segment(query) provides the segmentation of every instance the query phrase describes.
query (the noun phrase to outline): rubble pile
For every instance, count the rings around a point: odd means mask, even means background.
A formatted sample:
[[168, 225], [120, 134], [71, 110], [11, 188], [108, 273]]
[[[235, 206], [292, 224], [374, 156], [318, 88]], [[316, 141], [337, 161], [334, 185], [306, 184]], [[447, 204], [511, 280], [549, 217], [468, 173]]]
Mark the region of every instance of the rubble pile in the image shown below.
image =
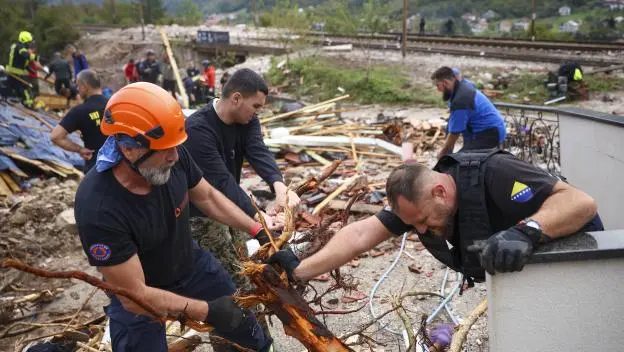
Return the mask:
[[282, 161], [292, 166], [315, 164], [328, 165], [334, 160], [342, 160], [351, 159], [356, 165], [363, 168], [363, 164], [375, 164], [392, 168], [401, 164], [404, 160], [413, 159], [425, 163], [429, 162], [430, 157], [423, 152], [437, 150], [445, 138], [446, 121], [439, 119], [424, 120], [398, 119], [391, 119], [381, 114], [372, 119], [346, 118], [343, 114], [348, 112], [357, 114], [357, 107], [342, 106], [342, 101], [350, 97], [345, 95], [327, 101], [278, 114], [262, 116], [260, 120], [264, 130], [265, 142], [277, 154], [278, 162]]
[[67, 180], [63, 182], [54, 177], [46, 180], [34, 179], [28, 181], [31, 187], [28, 192], [18, 196], [14, 196], [8, 208], [0, 208], [0, 221], [2, 225], [0, 231], [0, 258], [9, 257], [33, 261], [37, 258], [52, 258], [60, 256], [67, 252], [72, 251], [80, 246], [73, 217], [73, 204], [78, 183], [74, 180]]

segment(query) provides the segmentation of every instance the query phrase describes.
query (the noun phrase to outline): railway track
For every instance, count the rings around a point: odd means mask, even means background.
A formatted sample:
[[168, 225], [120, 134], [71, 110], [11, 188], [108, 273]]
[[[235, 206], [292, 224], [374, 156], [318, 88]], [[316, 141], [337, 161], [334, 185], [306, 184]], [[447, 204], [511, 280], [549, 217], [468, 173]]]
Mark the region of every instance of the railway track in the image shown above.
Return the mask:
[[[624, 43], [614, 42], [576, 42], [554, 41], [533, 41], [505, 38], [480, 37], [440, 36], [430, 35], [420, 36], [411, 34], [407, 36], [407, 43], [431, 43], [478, 46], [490, 46], [527, 49], [561, 50], [572, 51], [624, 51]], [[316, 37], [323, 37], [339, 39], [378, 40], [397, 41], [401, 34], [392, 34], [388, 33], [380, 34], [368, 34], [362, 33], [351, 35], [335, 34], [331, 34], [319, 32], [309, 32], [304, 35]]]
[[[420, 36], [411, 34], [407, 38], [407, 52], [416, 52], [491, 58], [510, 60], [558, 63], [566, 61], [575, 61], [587, 66], [608, 66], [622, 64], [624, 60], [620, 59], [624, 53], [624, 43], [544, 41], [530, 41], [501, 38], [479, 37], [453, 37], [428, 35]], [[316, 45], [332, 45], [351, 44], [355, 47], [366, 48], [378, 50], [401, 50], [397, 40], [398, 34], [389, 33], [375, 34], [339, 35], [331, 35], [320, 32], [309, 32], [304, 35], [312, 38], [311, 42]], [[106, 25], [87, 25], [81, 24], [75, 26], [78, 30], [95, 34], [122, 27]], [[277, 37], [258, 37], [250, 40], [263, 41], [276, 41]], [[618, 54], [612, 57], [599, 54], [608, 52]]]

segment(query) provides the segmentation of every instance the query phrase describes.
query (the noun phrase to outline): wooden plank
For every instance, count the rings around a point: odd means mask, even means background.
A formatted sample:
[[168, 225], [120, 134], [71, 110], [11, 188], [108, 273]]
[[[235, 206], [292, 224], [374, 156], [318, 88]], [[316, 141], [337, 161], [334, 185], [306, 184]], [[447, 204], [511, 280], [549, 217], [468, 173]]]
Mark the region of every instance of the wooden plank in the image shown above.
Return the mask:
[[289, 128], [289, 133], [296, 132], [296, 131], [310, 129], [310, 128], [322, 126], [326, 124], [332, 123], [338, 121], [338, 118], [331, 118], [324, 120], [313, 123], [305, 124], [301, 126]]
[[21, 106], [21, 104], [14, 104], [10, 103], [11, 106], [32, 117], [36, 119], [40, 122], [46, 126], [52, 131], [53, 127], [49, 122], [42, 118], [37, 114], [33, 112], [32, 112], [26, 108]]
[[306, 154], [307, 154], [312, 158], [323, 165], [323, 166], [327, 166], [333, 163], [319, 155], [315, 152], [310, 150], [305, 150]]
[[[375, 214], [382, 210], [384, 206], [378, 205], [369, 204], [361, 203], [357, 203], [357, 202], [352, 205], [351, 210], [353, 212], [358, 212], [370, 214]], [[331, 209], [338, 210], [344, 210], [348, 202], [341, 200], [332, 200], [328, 205]]]
[[312, 213], [314, 215], [318, 215], [320, 211], [328, 205], [330, 201], [334, 199], [344, 191], [362, 176], [356, 173], [355, 175], [347, 179], [335, 190], [331, 194], [315, 207]]
[[73, 99], [68, 101], [66, 97], [62, 96], [52, 95], [47, 95], [43, 94], [35, 98], [35, 101], [43, 103], [47, 109], [62, 110], [68, 109], [76, 106], [80, 104], [81, 102], [77, 100]]
[[64, 178], [68, 176], [67, 175], [45, 164], [40, 161], [27, 158], [13, 152], [7, 148], [0, 147], [0, 151], [1, 151], [11, 158], [37, 167], [45, 172], [54, 173]]
[[295, 115], [299, 113], [303, 113], [313, 111], [313, 109], [335, 102], [346, 99], [351, 96], [347, 94], [327, 101], [321, 102], [317, 104], [306, 106], [300, 109], [285, 113], [276, 115], [271, 117], [259, 120], [261, 123], [265, 123], [276, 120], [288, 117]]
[[45, 163], [58, 170], [69, 175], [75, 175], [80, 177], [80, 178], [84, 177], [84, 173], [78, 169], [74, 167], [69, 168], [66, 166], [62, 164], [55, 161], [46, 161]]
[[17, 183], [13, 179], [8, 172], [4, 171], [2, 171], [1, 173], [0, 171], [0, 176], [8, 186], [14, 194], [21, 191], [21, 189]]
[[162, 27], [159, 27], [159, 31], [161, 35], [161, 38], [165, 46], [166, 52], [168, 56], [170, 65], [171, 64], [179, 91], [183, 101], [183, 108], [189, 108], [189, 103], [188, 96], [184, 88], [179, 72], [177, 64], [170, 45], [168, 37], [166, 33]]
[[12, 192], [8, 186], [2, 178], [0, 178], [0, 197], [7, 197], [12, 196], [13, 193]]

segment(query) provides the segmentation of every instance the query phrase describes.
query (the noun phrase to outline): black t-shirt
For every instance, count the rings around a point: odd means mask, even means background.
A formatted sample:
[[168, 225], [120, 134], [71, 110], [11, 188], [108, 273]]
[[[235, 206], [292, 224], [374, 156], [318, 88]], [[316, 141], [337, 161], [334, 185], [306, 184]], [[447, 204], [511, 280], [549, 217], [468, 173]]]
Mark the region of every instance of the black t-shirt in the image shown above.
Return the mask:
[[[205, 177], [210, 183], [250, 216], [254, 216], [256, 212], [252, 205], [249, 197], [239, 186], [244, 158], [246, 159], [261, 178], [270, 185], [277, 181], [282, 181], [282, 176], [273, 156], [264, 143], [258, 118], [254, 117], [247, 125], [235, 124], [227, 125], [220, 119], [215, 110], [212, 101], [207, 106], [191, 115], [186, 121], [186, 129], [188, 138], [185, 144], [191, 155], [203, 172]], [[191, 216], [202, 216], [201, 212], [192, 207]]]
[[[498, 154], [488, 158], [484, 182], [486, 197], [486, 205], [493, 234], [513, 226], [522, 220], [536, 213], [547, 198], [551, 195], [553, 187], [559, 179], [540, 169], [535, 167], [530, 164], [504, 154]], [[407, 231], [413, 230], [413, 226], [405, 224], [389, 207], [375, 214], [388, 230], [398, 236]], [[456, 232], [449, 241], [456, 246], [457, 227]], [[451, 174], [455, 180], [456, 176], [452, 171], [454, 169], [441, 171]], [[584, 230], [595, 230], [588, 228]]]
[[76, 193], [75, 214], [79, 233], [83, 248], [92, 266], [111, 266], [125, 262], [136, 253], [142, 265], [147, 285], [154, 287], [165, 287], [176, 282], [189, 272], [193, 263], [193, 246], [189, 224], [189, 197], [188, 190], [196, 186], [202, 178], [202, 173], [184, 147], [178, 147], [179, 160], [172, 169], [170, 180], [164, 185], [154, 186], [148, 195], [139, 195], [131, 193], [118, 182], [111, 169], [100, 173], [93, 169], [85, 176]]
[[87, 166], [95, 163], [97, 152], [104, 143], [107, 137], [100, 132], [100, 125], [108, 99], [101, 95], [92, 95], [81, 104], [71, 109], [59, 123], [69, 134], [77, 130], [81, 132], [85, 147], [94, 151], [93, 158], [87, 162]]

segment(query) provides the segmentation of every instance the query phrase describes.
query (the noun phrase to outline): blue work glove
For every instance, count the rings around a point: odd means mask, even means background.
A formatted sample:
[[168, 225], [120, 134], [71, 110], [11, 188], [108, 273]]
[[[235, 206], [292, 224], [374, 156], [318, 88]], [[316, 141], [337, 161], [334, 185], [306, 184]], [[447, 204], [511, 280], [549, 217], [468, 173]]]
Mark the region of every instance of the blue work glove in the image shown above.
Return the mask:
[[217, 331], [224, 332], [230, 332], [236, 330], [245, 323], [247, 319], [247, 315], [245, 310], [236, 304], [231, 296], [224, 296], [208, 302], [208, 314], [205, 320], [206, 323], [214, 327]]
[[521, 271], [536, 247], [545, 237], [541, 231], [521, 223], [506, 230], [498, 232], [487, 240], [467, 247], [469, 252], [476, 252], [479, 257], [481, 266], [490, 274], [493, 275], [497, 272], [508, 272]]
[[281, 250], [274, 254], [269, 258], [268, 263], [271, 264], [278, 263], [285, 271], [290, 281], [295, 281], [293, 274], [294, 270], [299, 266], [300, 262], [297, 256], [288, 248]]

